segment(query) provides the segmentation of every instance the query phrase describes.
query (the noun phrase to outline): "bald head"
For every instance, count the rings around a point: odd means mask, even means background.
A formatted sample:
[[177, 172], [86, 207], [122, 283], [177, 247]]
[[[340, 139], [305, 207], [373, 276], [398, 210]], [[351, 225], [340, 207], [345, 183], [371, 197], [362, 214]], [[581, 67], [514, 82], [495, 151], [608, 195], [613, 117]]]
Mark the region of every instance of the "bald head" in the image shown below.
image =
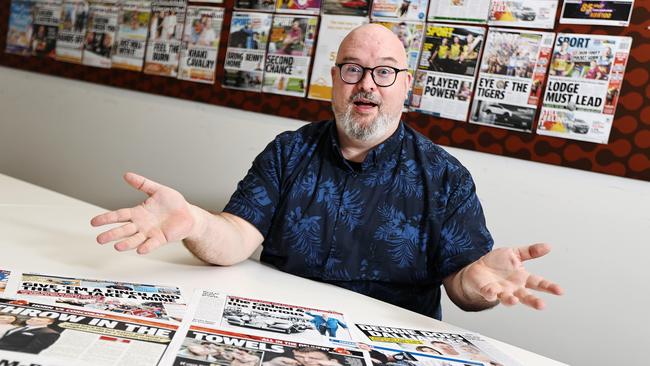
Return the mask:
[[391, 30], [379, 24], [365, 24], [354, 29], [344, 38], [339, 47], [337, 55], [337, 63], [350, 62], [359, 61], [350, 55], [352, 50], [361, 51], [378, 60], [385, 61], [383, 64], [389, 65], [401, 68], [407, 67], [407, 59], [405, 50], [401, 41]]

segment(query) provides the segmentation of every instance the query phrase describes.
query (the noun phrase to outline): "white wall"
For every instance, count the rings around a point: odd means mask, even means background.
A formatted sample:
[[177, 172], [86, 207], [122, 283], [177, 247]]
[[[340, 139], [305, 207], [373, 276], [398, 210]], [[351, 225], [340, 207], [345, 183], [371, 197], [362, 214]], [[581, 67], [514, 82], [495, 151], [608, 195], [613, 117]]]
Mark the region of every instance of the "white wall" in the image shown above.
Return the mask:
[[[646, 365], [645, 352], [650, 343], [650, 317], [646, 308], [650, 301], [648, 262], [650, 255], [650, 187], [649, 183], [456, 149], [447, 148], [473, 172], [492, 233], [499, 246], [522, 245], [539, 241], [551, 242], [555, 249], [548, 257], [530, 264], [529, 268], [562, 284], [567, 294], [559, 298], [547, 297], [548, 309], [538, 312], [518, 306], [513, 308], [500, 307], [483, 313], [462, 313], [446, 300], [443, 315], [446, 321], [567, 363], [578, 365]], [[221, 209], [257, 153], [279, 132], [301, 126], [297, 121], [127, 91], [0, 67], [0, 172], [109, 208], [135, 204], [143, 198], [120, 181], [122, 172], [132, 170], [179, 189], [191, 201], [211, 210]]]

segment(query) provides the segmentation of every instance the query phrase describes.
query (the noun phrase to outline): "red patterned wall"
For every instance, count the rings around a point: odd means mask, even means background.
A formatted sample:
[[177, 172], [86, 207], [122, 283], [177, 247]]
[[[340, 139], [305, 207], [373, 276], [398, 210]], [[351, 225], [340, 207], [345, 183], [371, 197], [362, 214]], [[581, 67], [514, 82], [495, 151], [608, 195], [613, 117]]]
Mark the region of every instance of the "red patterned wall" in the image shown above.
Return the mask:
[[[437, 118], [413, 112], [404, 115], [405, 120], [436, 143], [449, 146], [620, 176], [650, 181], [650, 1], [636, 0], [630, 27], [620, 27], [557, 25], [554, 32], [586, 33], [630, 36], [634, 39], [609, 144], [603, 145], [519, 132]], [[145, 92], [308, 121], [324, 120], [332, 117], [329, 103], [300, 98], [223, 89], [219, 84], [224, 70], [217, 66], [217, 83], [210, 85], [195, 83], [129, 71], [96, 68], [60, 62], [50, 59], [17, 56], [4, 53], [9, 14], [10, 0], [0, 1], [0, 65], [14, 68]], [[221, 37], [227, 39], [231, 13], [227, 11]], [[224, 62], [226, 41], [220, 49], [218, 66]], [[233, 0], [226, 0], [225, 8], [232, 9]]]

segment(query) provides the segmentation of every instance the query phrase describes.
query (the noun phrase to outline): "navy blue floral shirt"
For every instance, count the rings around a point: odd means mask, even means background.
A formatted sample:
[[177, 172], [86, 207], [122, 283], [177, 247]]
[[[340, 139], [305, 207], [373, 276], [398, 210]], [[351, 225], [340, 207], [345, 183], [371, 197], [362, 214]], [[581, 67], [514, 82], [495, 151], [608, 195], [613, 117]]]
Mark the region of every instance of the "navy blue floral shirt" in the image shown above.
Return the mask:
[[307, 124], [298, 130], [279, 134], [257, 158], [223, 211], [239, 216], [254, 225], [264, 236], [261, 260], [289, 273], [334, 284], [440, 320], [440, 287], [442, 280], [491, 250], [493, 241], [486, 227], [483, 212], [470, 174], [455, 158], [423, 136], [402, 123], [393, 135], [370, 152], [362, 164], [350, 164], [341, 153], [334, 121]]

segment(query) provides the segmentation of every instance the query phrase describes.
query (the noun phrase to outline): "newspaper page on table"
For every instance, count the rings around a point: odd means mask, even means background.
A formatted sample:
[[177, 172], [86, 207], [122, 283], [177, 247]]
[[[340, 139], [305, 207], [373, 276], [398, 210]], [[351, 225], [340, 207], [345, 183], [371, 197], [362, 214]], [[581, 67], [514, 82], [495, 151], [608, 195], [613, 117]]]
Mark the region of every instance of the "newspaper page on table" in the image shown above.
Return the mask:
[[123, 315], [179, 324], [182, 320], [186, 310], [186, 302], [178, 287], [78, 278], [32, 273], [23, 273], [12, 271], [10, 279], [7, 283], [3, 296], [40, 303]]
[[105, 366], [152, 366], [157, 365], [169, 345], [177, 330], [177, 326], [157, 321], [132, 318], [121, 316], [26, 301], [0, 298], [0, 360], [6, 360], [6, 365], [58, 365], [75, 366], [80, 365]]
[[172, 349], [173, 361], [167, 356], [166, 361], [175, 366], [226, 365], [254, 366], [293, 365], [323, 365], [360, 366], [370, 364], [362, 351], [357, 349], [351, 344], [333, 346], [329, 343], [331, 338], [350, 342], [350, 330], [343, 315], [338, 312], [224, 294], [208, 290], [197, 290], [192, 300], [192, 314], [187, 316], [193, 320], [184, 336], [181, 344], [176, 343], [176, 348]]
[[335, 64], [339, 45], [345, 36], [353, 29], [368, 22], [367, 17], [347, 16], [339, 16], [323, 14], [321, 20], [318, 41], [315, 53], [314, 63], [310, 80], [308, 98], [320, 100], [330, 101], [332, 94], [332, 86], [331, 69]]
[[105, 68], [111, 68], [111, 54], [118, 26], [119, 8], [117, 0], [111, 1], [92, 1], [90, 2], [86, 33], [82, 58], [82, 64], [84, 65]]
[[61, 15], [61, 0], [38, 0], [34, 2], [33, 13], [33, 25], [31, 47], [32, 55], [42, 57], [55, 57], [55, 50]]
[[177, 77], [178, 68], [182, 35], [185, 18], [187, 0], [153, 0], [152, 7], [151, 20], [149, 26], [149, 35], [146, 52], [145, 60], [144, 73], [154, 75], [173, 77]]
[[33, 10], [34, 2], [30, 0], [12, 0], [10, 7], [10, 14], [8, 24], [8, 28], [5, 51], [7, 53], [25, 56], [29, 56], [30, 54], [33, 20]]
[[69, 62], [79, 64], [81, 63], [89, 9], [89, 3], [85, 0], [64, 0], [62, 4], [62, 17], [57, 37], [55, 52], [55, 57], [57, 61]]
[[261, 92], [262, 86], [267, 45], [272, 21], [272, 14], [234, 11], [232, 17], [224, 67], [224, 78], [222, 84], [223, 88], [228, 88]]
[[359, 16], [367, 17], [369, 13], [369, 0], [322, 0], [322, 14], [340, 15], [344, 15]]
[[584, 24], [597, 25], [620, 26], [627, 27], [629, 25], [634, 6], [634, 0], [617, 0], [593, 1], [571, 0], [564, 0], [560, 21], [561, 24]]
[[466, 121], [478, 68], [478, 60], [483, 46], [485, 32], [484, 28], [434, 23], [427, 25], [422, 51], [416, 74], [411, 101], [411, 108], [419, 112], [433, 115], [439, 117], [462, 121]]
[[470, 114], [469, 122], [473, 123], [526, 132], [532, 132], [533, 123], [541, 95], [541, 88], [544, 82], [554, 39], [554, 33], [523, 30], [513, 30], [494, 28], [489, 28]]
[[216, 66], [220, 40], [220, 36], [224, 17], [224, 7], [187, 6], [187, 15], [182, 42], [178, 79], [213, 84], [215, 80]]
[[552, 59], [537, 130], [539, 134], [604, 144], [608, 142], [621, 87], [623, 82], [625, 69], [633, 38], [627, 37], [566, 33], [558, 35]]
[[302, 97], [306, 95], [308, 83], [308, 74], [314, 47], [314, 43], [318, 22], [318, 17], [310, 16], [276, 14], [273, 19], [273, 24], [269, 40], [268, 53], [266, 57], [263, 87], [264, 92]]
[[489, 25], [532, 28], [553, 29], [557, 12], [558, 0], [491, 0], [491, 4], [488, 21]]
[[119, 18], [119, 23], [117, 36], [112, 57], [112, 67], [115, 68], [136, 71], [141, 71], [143, 67], [149, 24], [151, 16], [151, 0], [127, 0], [122, 3], [122, 7]]
[[487, 21], [490, 3], [490, 1], [482, 0], [439, 0], [431, 2], [428, 13], [427, 20], [431, 22], [436, 21], [458, 23], [466, 23], [485, 24]]
[[369, 346], [389, 357], [395, 358], [395, 355], [400, 355], [401, 359], [419, 361], [415, 365], [426, 364], [426, 360], [434, 360], [439, 361], [434, 365], [445, 365], [446, 361], [453, 365], [478, 365], [493, 366], [497, 365], [510, 366], [520, 366], [517, 361], [497, 350], [483, 337], [476, 333], [464, 332], [443, 332], [431, 330], [423, 330], [363, 324], [355, 324], [365, 337], [363, 343], [367, 341]]
[[404, 21], [413, 21], [422, 22], [426, 21], [427, 11], [429, 0], [373, 0], [371, 15], [372, 19], [384, 19]]

